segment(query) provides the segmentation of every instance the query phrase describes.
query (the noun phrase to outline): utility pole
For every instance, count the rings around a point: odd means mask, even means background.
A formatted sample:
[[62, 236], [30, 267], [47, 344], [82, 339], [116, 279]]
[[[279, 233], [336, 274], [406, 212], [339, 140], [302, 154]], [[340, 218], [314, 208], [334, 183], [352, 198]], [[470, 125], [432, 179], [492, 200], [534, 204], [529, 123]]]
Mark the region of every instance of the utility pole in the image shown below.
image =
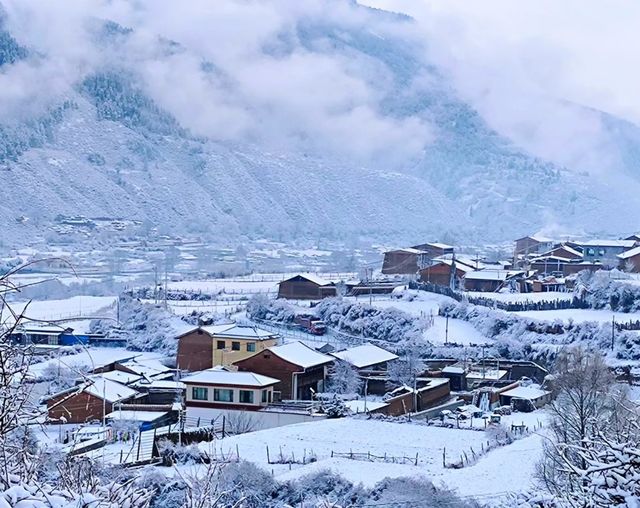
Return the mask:
[[615, 330], [615, 316], [616, 315], [612, 316], [612, 320], [611, 339], [611, 349], [613, 352], [614, 348]]
[[482, 356], [482, 377], [484, 380], [485, 376], [485, 345], [481, 346]]
[[447, 314], [446, 319], [445, 336], [445, 345], [449, 344], [448, 343], [448, 337], [449, 321], [449, 317]]
[[165, 264], [164, 284], [164, 308], [167, 309], [167, 281], [168, 277], [167, 272], [167, 265]]
[[372, 303], [372, 276], [373, 268], [369, 268], [370, 272], [371, 270], [369, 277], [368, 276], [369, 292], [369, 304], [371, 307]]
[[154, 267], [154, 304], [157, 305], [158, 301], [158, 268], [156, 264]]

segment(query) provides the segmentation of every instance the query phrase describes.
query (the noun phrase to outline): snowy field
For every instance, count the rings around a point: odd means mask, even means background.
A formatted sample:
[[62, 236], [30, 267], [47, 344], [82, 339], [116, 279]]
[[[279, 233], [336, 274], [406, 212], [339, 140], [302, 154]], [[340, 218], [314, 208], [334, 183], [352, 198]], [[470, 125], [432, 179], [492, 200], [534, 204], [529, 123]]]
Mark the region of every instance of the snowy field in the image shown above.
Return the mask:
[[[386, 477], [423, 476], [457, 490], [464, 496], [471, 496], [520, 491], [530, 486], [534, 466], [540, 456], [541, 438], [535, 434], [524, 438], [508, 446], [495, 449], [480, 459], [475, 465], [461, 469], [443, 468], [443, 453], [446, 449], [447, 461], [453, 461], [465, 451], [468, 455], [472, 446], [476, 452], [487, 439], [486, 432], [348, 418], [298, 424], [230, 437], [211, 443], [202, 443], [198, 446], [211, 455], [235, 455], [237, 450], [241, 459], [248, 460], [270, 472], [280, 480], [294, 479], [318, 470], [329, 469], [341, 474], [350, 481], [370, 486]], [[418, 453], [418, 465], [368, 462], [332, 457], [331, 452], [368, 452], [380, 456], [403, 456], [415, 458]], [[312, 453], [317, 457], [317, 462], [305, 465], [268, 464], [266, 452], [267, 445], [272, 459], [278, 457], [282, 449], [282, 456], [301, 458]], [[545, 417], [541, 412], [528, 414], [515, 413], [512, 418], [517, 422], [524, 421], [528, 426]], [[512, 472], [508, 485], [504, 481], [504, 466], [509, 463], [519, 465]]]
[[[117, 296], [75, 296], [70, 298], [58, 300], [34, 300], [30, 302], [10, 302], [11, 308], [16, 314], [25, 311], [25, 316], [31, 319], [53, 321], [67, 319], [87, 317], [111, 317], [115, 316], [115, 311]], [[1, 316], [6, 320], [9, 315], [6, 309]]]

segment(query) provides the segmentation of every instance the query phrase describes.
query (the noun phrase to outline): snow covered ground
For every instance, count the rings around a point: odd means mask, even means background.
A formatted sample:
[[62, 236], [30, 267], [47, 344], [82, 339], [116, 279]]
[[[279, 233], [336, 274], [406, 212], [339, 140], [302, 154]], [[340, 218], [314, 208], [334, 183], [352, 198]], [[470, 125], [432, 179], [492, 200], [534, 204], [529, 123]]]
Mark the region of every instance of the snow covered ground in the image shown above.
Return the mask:
[[[20, 313], [25, 309], [25, 316], [32, 319], [51, 321], [83, 317], [111, 317], [115, 316], [116, 296], [87, 296], [81, 295], [59, 300], [34, 300], [30, 302], [19, 301], [10, 303], [12, 310], [16, 313]], [[5, 310], [2, 315], [5, 320], [9, 316], [8, 312]]]
[[616, 312], [609, 310], [597, 309], [562, 309], [558, 310], [528, 311], [518, 311], [513, 313], [521, 316], [540, 320], [549, 321], [560, 320], [566, 323], [571, 320], [574, 322], [585, 322], [589, 321], [600, 322], [610, 322], [615, 318], [616, 322], [627, 322], [640, 320], [640, 313], [626, 313]]
[[441, 304], [453, 302], [451, 298], [433, 293], [423, 292], [416, 292], [416, 298], [412, 301], [388, 297], [376, 299], [372, 301], [373, 306], [380, 308], [395, 308], [417, 317], [432, 318], [434, 323], [425, 333], [424, 338], [435, 344], [443, 344], [447, 341], [462, 344], [482, 344], [491, 341], [479, 332], [471, 323], [455, 319], [449, 319], [447, 324], [446, 318], [437, 315]]
[[[474, 465], [463, 469], [443, 468], [443, 453], [446, 449], [447, 461], [452, 461], [464, 452], [469, 453], [472, 446], [476, 452], [487, 439], [485, 432], [462, 429], [452, 429], [360, 419], [347, 418], [298, 424], [235, 436], [209, 443], [201, 443], [199, 447], [211, 455], [223, 453], [234, 455], [238, 453], [241, 459], [248, 460], [267, 470], [282, 481], [300, 477], [315, 471], [329, 469], [341, 474], [352, 482], [371, 486], [385, 477], [424, 476], [436, 483], [457, 489], [464, 496], [485, 496], [520, 491], [531, 486], [533, 468], [540, 454], [541, 438], [534, 435], [521, 439], [510, 445], [492, 450]], [[369, 452], [376, 455], [418, 457], [418, 465], [360, 461], [330, 456], [332, 452]], [[299, 459], [313, 453], [318, 461], [305, 465], [298, 464], [288, 465], [267, 463], [267, 445], [272, 460], [280, 455]], [[513, 415], [514, 421], [524, 420], [528, 425], [544, 417], [538, 413]], [[508, 485], [504, 481], [504, 468], [506, 464], [518, 464], [517, 471], [510, 475]]]

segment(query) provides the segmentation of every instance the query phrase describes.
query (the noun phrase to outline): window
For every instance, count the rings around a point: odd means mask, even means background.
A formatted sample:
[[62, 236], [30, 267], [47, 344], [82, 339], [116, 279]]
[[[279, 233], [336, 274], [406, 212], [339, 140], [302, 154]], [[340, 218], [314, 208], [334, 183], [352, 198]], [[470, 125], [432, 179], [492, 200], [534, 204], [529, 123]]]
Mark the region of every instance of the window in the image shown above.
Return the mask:
[[208, 389], [203, 387], [193, 387], [192, 390], [192, 399], [195, 400], [208, 400]]
[[262, 403], [264, 403], [268, 402], [268, 390], [263, 390], [262, 393]]
[[235, 351], [240, 351], [241, 347], [241, 346], [240, 342], [232, 342], [232, 350]]
[[254, 400], [254, 392], [251, 390], [240, 390], [239, 393], [239, 402], [244, 403], [253, 404]]
[[233, 390], [227, 389], [214, 389], [214, 401], [221, 402], [233, 402]]
[[216, 346], [218, 350], [222, 350], [225, 349], [226, 345], [225, 341], [223, 340], [218, 340]]
[[590, 256], [595, 256], [595, 249], [591, 248], [588, 248], [587, 251], [587, 255]]
[[255, 352], [256, 350], [256, 344], [254, 343], [247, 343], [247, 351], [250, 352]]

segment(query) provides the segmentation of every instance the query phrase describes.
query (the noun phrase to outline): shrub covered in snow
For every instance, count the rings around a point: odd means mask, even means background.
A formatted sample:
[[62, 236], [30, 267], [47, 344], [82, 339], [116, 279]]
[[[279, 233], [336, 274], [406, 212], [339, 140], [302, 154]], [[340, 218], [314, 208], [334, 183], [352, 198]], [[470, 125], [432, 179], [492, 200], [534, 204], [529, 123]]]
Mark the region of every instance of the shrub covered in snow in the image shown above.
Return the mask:
[[393, 308], [383, 309], [340, 298], [326, 298], [315, 307], [319, 317], [325, 321], [329, 327], [335, 328], [349, 335], [354, 335], [396, 344], [405, 341], [412, 340], [423, 341], [423, 333], [429, 326], [429, 322], [424, 319], [416, 318], [407, 313]]
[[91, 331], [103, 333], [109, 336], [115, 336], [119, 338], [126, 339], [128, 348], [137, 351], [156, 351], [171, 355], [175, 355], [177, 351], [177, 342], [175, 338], [178, 330], [185, 328], [186, 322], [175, 316], [162, 307], [150, 304], [144, 304], [126, 295], [120, 297], [120, 324], [117, 328], [112, 321], [104, 320], [94, 320], [91, 324]]
[[591, 271], [584, 271], [579, 273], [576, 282], [575, 295], [584, 299], [590, 308], [599, 309], [609, 308], [612, 310], [625, 313], [640, 311], [640, 286], [633, 285], [617, 278], [613, 278], [609, 272], [603, 271], [589, 272]]
[[292, 323], [296, 314], [294, 307], [287, 301], [278, 299], [274, 300], [263, 294], [256, 294], [247, 302], [247, 315], [252, 319], [272, 321], [283, 323]]

